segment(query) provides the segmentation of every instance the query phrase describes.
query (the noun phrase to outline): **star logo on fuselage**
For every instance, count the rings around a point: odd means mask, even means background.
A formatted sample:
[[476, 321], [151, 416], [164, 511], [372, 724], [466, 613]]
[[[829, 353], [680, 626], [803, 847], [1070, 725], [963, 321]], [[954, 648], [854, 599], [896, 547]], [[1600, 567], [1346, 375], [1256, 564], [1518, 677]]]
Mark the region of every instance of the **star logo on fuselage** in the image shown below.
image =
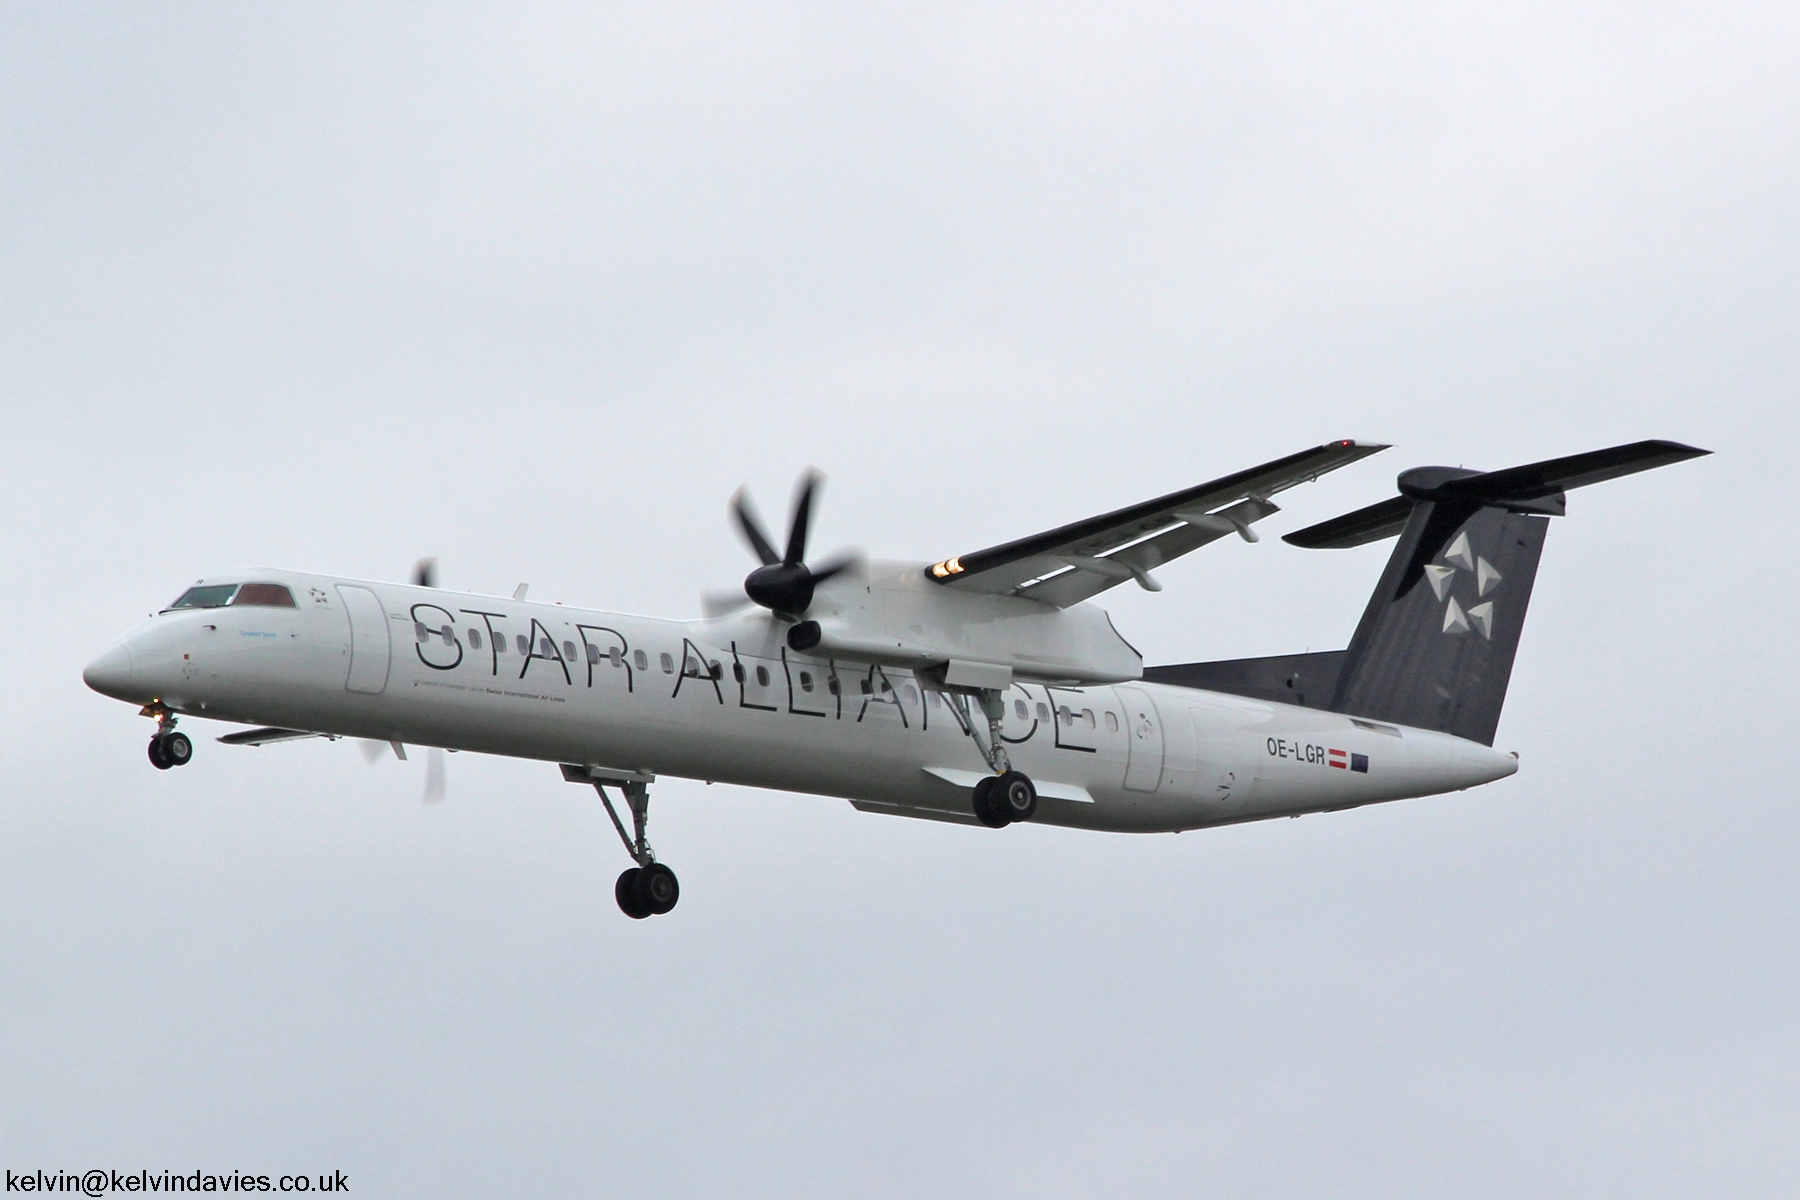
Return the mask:
[[[1442, 632], [1453, 635], [1467, 634], [1473, 627], [1484, 639], [1491, 640], [1494, 616], [1494, 602], [1485, 598], [1500, 585], [1503, 578], [1494, 566], [1472, 550], [1465, 530], [1460, 531], [1443, 554], [1441, 563], [1425, 565], [1424, 572], [1436, 598], [1445, 604]], [[1465, 572], [1473, 576], [1478, 603], [1465, 609], [1454, 595], [1456, 579]]]

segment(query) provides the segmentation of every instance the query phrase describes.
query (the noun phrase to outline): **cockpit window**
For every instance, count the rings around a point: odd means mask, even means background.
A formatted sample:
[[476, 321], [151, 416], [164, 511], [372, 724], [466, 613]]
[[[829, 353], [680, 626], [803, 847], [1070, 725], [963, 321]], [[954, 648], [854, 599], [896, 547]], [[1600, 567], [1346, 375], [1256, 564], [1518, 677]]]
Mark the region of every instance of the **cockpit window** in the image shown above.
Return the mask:
[[290, 590], [286, 586], [270, 583], [246, 583], [195, 586], [187, 590], [165, 611], [247, 605], [257, 606], [295, 608], [296, 604]]
[[185, 592], [170, 606], [170, 610], [181, 609], [206, 608], [222, 607], [228, 604], [240, 585], [236, 584], [194, 586]]
[[290, 591], [286, 586], [270, 583], [247, 583], [242, 585], [231, 601], [231, 605], [248, 605], [293, 608], [297, 606]]

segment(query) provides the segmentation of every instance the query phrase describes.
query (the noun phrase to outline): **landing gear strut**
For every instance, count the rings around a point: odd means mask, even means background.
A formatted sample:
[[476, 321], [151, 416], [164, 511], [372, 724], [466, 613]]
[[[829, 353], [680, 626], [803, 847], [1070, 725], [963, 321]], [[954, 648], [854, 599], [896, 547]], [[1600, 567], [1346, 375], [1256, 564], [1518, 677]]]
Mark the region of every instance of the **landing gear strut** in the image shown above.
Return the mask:
[[[615, 883], [615, 899], [625, 915], [637, 920], [668, 913], [677, 905], [680, 892], [678, 879], [670, 868], [656, 860], [646, 838], [648, 815], [648, 785], [655, 777], [647, 772], [619, 771], [604, 768], [563, 765], [562, 770], [567, 781], [590, 784], [595, 788], [629, 855], [636, 864], [623, 872]], [[625, 797], [633, 819], [634, 835], [628, 834], [607, 791], [608, 786], [618, 787]]]
[[158, 720], [158, 728], [148, 744], [148, 759], [159, 771], [185, 765], [191, 760], [193, 753], [192, 743], [186, 735], [175, 731], [176, 719], [168, 709], [158, 702], [144, 707], [141, 715], [152, 717]]
[[1028, 821], [1035, 813], [1037, 798], [1035, 788], [1028, 776], [1012, 768], [1002, 735], [1004, 696], [1000, 689], [982, 688], [974, 692], [986, 721], [987, 733], [984, 739], [969, 710], [967, 693], [956, 692], [951, 695], [965, 729], [982, 753], [994, 775], [980, 780], [973, 789], [972, 806], [977, 819], [991, 828], [1001, 828], [1016, 821]]

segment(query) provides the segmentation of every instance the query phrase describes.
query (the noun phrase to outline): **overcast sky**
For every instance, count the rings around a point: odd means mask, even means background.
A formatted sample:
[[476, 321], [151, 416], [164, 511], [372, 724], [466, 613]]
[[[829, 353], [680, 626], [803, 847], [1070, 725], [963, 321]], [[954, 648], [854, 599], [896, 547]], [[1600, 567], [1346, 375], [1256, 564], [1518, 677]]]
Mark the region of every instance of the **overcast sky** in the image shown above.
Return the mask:
[[[0, 604], [8, 632], [0, 809], [0, 1164], [12, 1170], [347, 1171], [354, 1196], [1770, 1196], [1800, 1191], [1800, 834], [1795, 781], [1800, 9], [1772, 3], [1221, 5], [86, 5], [63, 1], [0, 8], [0, 410], [6, 414]], [[144, 759], [150, 723], [81, 685], [82, 665], [201, 573], [252, 562], [390, 580], [433, 553], [449, 586], [682, 617], [754, 565], [724, 519], [740, 482], [776, 515], [806, 464], [829, 473], [814, 544], [929, 560], [1009, 539], [1348, 435], [1396, 448], [1282, 498], [1274, 535], [1389, 496], [1398, 470], [1432, 462], [1492, 468], [1654, 436], [1713, 448], [1715, 456], [1574, 494], [1549, 538], [1497, 745], [1523, 757], [1517, 777], [1464, 794], [1174, 837], [966, 828], [855, 813], [845, 802], [665, 780], [654, 788], [653, 840], [684, 882], [674, 915], [631, 923], [611, 897], [624, 857], [595, 799], [544, 764], [456, 755], [445, 805], [422, 806], [423, 762], [366, 764], [349, 742], [230, 749], [201, 721], [194, 765], [163, 775]], [[1342, 647], [1388, 551], [1314, 552], [1223, 541], [1103, 601], [1151, 663]]]

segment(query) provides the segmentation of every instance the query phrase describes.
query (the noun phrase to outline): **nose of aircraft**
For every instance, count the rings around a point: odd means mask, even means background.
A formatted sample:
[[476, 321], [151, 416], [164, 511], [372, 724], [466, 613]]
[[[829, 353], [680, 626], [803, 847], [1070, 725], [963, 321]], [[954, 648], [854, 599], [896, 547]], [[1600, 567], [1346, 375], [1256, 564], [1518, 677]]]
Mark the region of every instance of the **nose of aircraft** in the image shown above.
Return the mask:
[[117, 699], [131, 699], [134, 666], [131, 654], [122, 641], [113, 645], [87, 666], [83, 673], [84, 682], [95, 691]]

